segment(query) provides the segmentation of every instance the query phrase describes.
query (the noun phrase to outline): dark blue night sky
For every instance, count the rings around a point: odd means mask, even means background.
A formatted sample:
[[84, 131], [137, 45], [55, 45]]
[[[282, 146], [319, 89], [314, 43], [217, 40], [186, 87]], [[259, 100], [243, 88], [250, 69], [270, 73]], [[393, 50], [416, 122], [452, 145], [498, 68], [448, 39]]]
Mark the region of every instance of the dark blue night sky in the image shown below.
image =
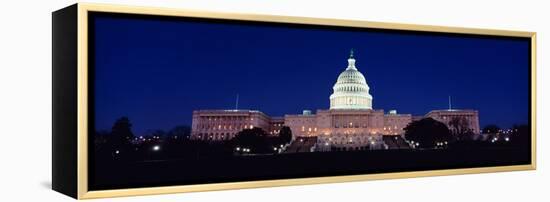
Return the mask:
[[479, 110], [481, 127], [493, 123], [503, 127], [510, 127], [514, 124], [527, 123], [529, 97], [529, 41], [506, 38], [493, 39], [442, 35], [418, 35], [410, 33], [396, 33], [289, 27], [272, 25], [268, 26], [146, 19], [97, 16], [95, 22], [95, 121], [97, 130], [109, 130], [116, 119], [122, 116], [128, 116], [133, 124], [133, 133], [140, 134], [152, 129], [168, 130], [177, 125], [191, 125], [192, 109], [234, 109], [236, 94], [240, 95], [239, 108], [259, 110], [271, 116], [300, 113], [304, 109], [329, 109], [329, 97], [338, 75], [346, 68], [350, 48], [354, 48], [358, 69], [365, 75], [373, 96], [373, 108], [386, 110], [395, 109], [400, 113], [423, 115], [434, 109], [447, 109], [449, 94], [453, 99], [453, 108]]

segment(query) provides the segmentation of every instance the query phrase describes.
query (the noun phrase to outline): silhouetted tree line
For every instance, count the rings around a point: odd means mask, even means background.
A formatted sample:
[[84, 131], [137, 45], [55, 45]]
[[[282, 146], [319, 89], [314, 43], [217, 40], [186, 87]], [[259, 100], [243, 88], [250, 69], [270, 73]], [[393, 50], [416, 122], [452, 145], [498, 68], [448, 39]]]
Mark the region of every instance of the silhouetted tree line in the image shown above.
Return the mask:
[[[122, 117], [113, 124], [111, 131], [97, 131], [94, 137], [94, 151], [95, 159], [99, 161], [113, 160], [128, 161], [136, 161], [159, 160], [187, 158], [199, 158], [211, 156], [229, 156], [237, 154], [271, 154], [278, 153], [283, 145], [287, 145], [292, 140], [292, 132], [289, 127], [282, 127], [278, 136], [269, 135], [260, 128], [244, 129], [229, 141], [216, 141], [194, 140], [190, 138], [191, 130], [190, 126], [177, 126], [168, 131], [158, 130], [150, 131], [148, 135], [136, 137], [131, 130], [132, 125], [128, 117]], [[426, 118], [412, 122], [404, 128], [405, 138], [417, 148], [439, 148], [462, 149], [496, 147], [528, 148], [531, 140], [531, 131], [527, 125], [517, 125], [503, 133], [497, 125], [488, 125], [482, 129], [484, 138], [476, 138], [470, 130], [466, 129], [460, 120], [450, 125], [455, 129], [449, 129], [445, 124], [430, 118]]]
[[280, 145], [286, 145], [291, 141], [292, 137], [292, 133], [289, 127], [285, 126], [281, 128], [278, 136], [271, 136], [266, 133], [263, 129], [255, 127], [251, 129], [245, 129], [239, 132], [231, 141], [233, 148], [245, 148], [251, 151], [245, 152], [240, 149], [235, 152], [240, 153], [251, 153], [260, 154], [273, 153], [277, 153], [279, 148], [281, 148]]
[[437, 146], [437, 143], [445, 142], [449, 142], [453, 139], [450, 131], [447, 126], [443, 123], [435, 120], [431, 118], [425, 118], [417, 121], [413, 121], [404, 128], [405, 132], [405, 138], [408, 140], [418, 144], [415, 146], [418, 148], [433, 148]]
[[440, 148], [461, 149], [507, 147], [524, 148], [529, 148], [529, 144], [531, 140], [531, 133], [530, 128], [526, 125], [514, 125], [510, 132], [504, 133], [498, 126], [491, 124], [484, 127], [481, 134], [476, 134], [469, 129], [468, 122], [464, 119], [454, 119], [449, 122], [450, 129], [443, 123], [431, 118], [426, 118], [412, 122], [404, 128], [405, 132], [405, 138], [414, 144], [418, 143], [417, 148]]
[[132, 125], [130, 121], [127, 117], [120, 117], [113, 125], [110, 131], [97, 131], [94, 137], [94, 153], [96, 161], [136, 161], [159, 160], [190, 158], [199, 158], [213, 156], [233, 155], [236, 145], [248, 146], [253, 153], [274, 153], [273, 147], [276, 145], [286, 144], [291, 141], [292, 135], [290, 130], [287, 126], [282, 128], [279, 136], [268, 136], [266, 132], [259, 128], [249, 129], [244, 130], [237, 134], [235, 138], [230, 141], [216, 141], [194, 140], [190, 138], [191, 130], [190, 126], [177, 126], [168, 131], [158, 130], [148, 131], [148, 135], [136, 137], [132, 131]]
[[168, 131], [158, 130], [149, 131], [147, 135], [136, 137], [132, 131], [132, 125], [130, 121], [127, 117], [120, 117], [113, 125], [110, 131], [98, 131], [94, 137], [95, 159], [101, 161], [111, 160], [134, 161], [138, 161], [164, 159], [181, 158], [189, 156], [192, 151], [201, 150], [205, 150], [210, 145], [202, 144], [191, 144], [190, 136], [191, 130], [189, 126], [177, 126]]
[[482, 132], [485, 134], [496, 134], [500, 132], [498, 131], [502, 130], [497, 125], [493, 124], [490, 124], [486, 126], [482, 129]]

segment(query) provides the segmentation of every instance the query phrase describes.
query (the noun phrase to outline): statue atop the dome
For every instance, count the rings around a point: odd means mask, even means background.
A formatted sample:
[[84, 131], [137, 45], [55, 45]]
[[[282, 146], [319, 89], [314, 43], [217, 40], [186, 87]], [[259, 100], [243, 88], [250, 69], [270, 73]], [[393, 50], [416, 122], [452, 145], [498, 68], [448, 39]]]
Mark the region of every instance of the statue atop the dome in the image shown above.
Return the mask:
[[348, 58], [353, 59], [354, 57], [354, 50], [353, 47], [350, 51], [350, 57]]

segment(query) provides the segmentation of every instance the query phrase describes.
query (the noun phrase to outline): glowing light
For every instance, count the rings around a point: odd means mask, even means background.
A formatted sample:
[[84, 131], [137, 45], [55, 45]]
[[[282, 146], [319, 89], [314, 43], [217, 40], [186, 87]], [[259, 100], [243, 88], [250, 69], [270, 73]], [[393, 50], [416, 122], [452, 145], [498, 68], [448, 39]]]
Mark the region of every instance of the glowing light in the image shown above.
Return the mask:
[[507, 142], [510, 140], [509, 137], [506, 137], [505, 140]]
[[153, 146], [152, 150], [153, 148], [153, 151], [159, 151], [160, 150], [160, 146], [158, 145], [154, 145], [156, 146]]
[[116, 149], [115, 154], [119, 154], [120, 152], [121, 151], [117, 150]]

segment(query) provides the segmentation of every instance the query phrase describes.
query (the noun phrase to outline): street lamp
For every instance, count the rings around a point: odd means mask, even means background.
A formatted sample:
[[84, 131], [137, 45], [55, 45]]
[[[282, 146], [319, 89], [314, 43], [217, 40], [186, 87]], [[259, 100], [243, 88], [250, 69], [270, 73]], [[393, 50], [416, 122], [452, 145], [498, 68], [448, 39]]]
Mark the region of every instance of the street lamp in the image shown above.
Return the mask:
[[153, 146], [152, 150], [153, 148], [153, 151], [159, 151], [160, 150], [160, 146], [158, 145], [154, 145], [156, 146]]

